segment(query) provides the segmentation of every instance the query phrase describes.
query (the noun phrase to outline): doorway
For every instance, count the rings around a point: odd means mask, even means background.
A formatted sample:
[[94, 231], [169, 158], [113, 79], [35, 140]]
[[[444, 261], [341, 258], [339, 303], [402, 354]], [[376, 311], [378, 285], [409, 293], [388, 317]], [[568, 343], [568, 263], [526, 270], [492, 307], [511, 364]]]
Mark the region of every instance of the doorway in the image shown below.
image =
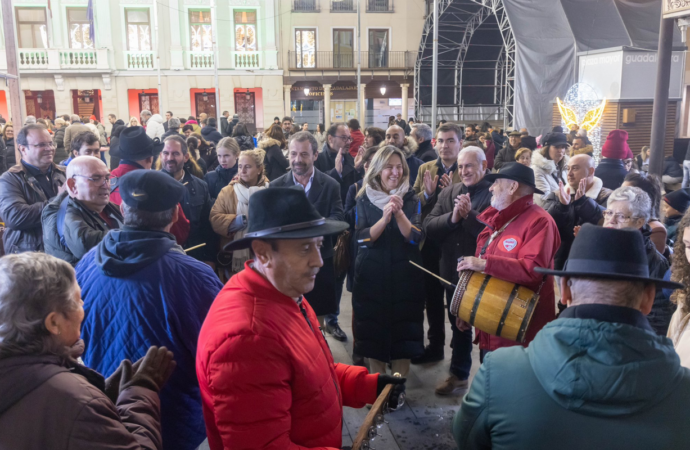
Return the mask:
[[56, 108], [54, 94], [53, 90], [39, 91], [24, 90], [27, 115], [32, 115], [37, 118], [48, 118], [54, 121], [56, 114]]
[[100, 90], [96, 89], [94, 90], [72, 90], [73, 108], [75, 114], [79, 115], [84, 123], [88, 123], [89, 117], [93, 114], [100, 123], [101, 121], [100, 94]]
[[196, 112], [197, 118], [201, 113], [206, 113], [208, 117], [217, 118], [216, 111], [215, 93], [209, 93], [204, 92], [200, 93], [195, 93], [195, 100]]
[[158, 94], [146, 93], [139, 93], [139, 111], [147, 110], [154, 114], [159, 114], [159, 101]]
[[234, 92], [235, 104], [235, 113], [239, 115], [239, 121], [245, 124], [249, 132], [253, 134], [256, 129], [255, 92]]

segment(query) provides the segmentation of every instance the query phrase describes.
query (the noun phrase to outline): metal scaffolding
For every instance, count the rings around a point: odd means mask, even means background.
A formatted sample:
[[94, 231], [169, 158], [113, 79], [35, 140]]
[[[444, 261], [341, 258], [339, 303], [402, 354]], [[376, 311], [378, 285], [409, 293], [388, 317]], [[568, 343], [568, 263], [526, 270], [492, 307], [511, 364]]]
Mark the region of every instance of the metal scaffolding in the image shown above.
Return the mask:
[[[439, 19], [438, 94], [439, 102], [437, 118], [462, 122], [491, 120], [504, 122], [504, 128], [513, 124], [515, 49], [513, 34], [501, 0], [439, 0]], [[432, 116], [430, 108], [431, 84], [429, 77], [432, 67], [431, 38], [434, 28], [432, 8], [428, 6], [419, 52], [415, 65], [414, 90], [416, 116], [427, 123]]]

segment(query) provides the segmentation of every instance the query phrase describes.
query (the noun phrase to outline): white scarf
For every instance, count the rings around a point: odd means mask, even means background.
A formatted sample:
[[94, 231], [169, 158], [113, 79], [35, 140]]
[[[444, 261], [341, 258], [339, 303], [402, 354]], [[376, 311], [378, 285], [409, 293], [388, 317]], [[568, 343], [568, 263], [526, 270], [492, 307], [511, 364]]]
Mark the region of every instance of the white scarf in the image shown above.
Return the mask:
[[[248, 215], [248, 204], [251, 195], [260, 190], [268, 187], [268, 182], [263, 186], [253, 186], [248, 188], [238, 181], [233, 187], [237, 200], [236, 215]], [[249, 249], [233, 250], [232, 269], [233, 273], [238, 273], [244, 268], [244, 264], [250, 257]], [[248, 227], [247, 227], [234, 233], [234, 240], [242, 239], [246, 234]]]
[[402, 198], [409, 190], [409, 181], [405, 180], [402, 185], [395, 189], [391, 190], [389, 194], [387, 194], [384, 192], [373, 188], [367, 183], [366, 190], [366, 194], [370, 201], [378, 208], [383, 211], [386, 204], [390, 202], [391, 196], [396, 195]]

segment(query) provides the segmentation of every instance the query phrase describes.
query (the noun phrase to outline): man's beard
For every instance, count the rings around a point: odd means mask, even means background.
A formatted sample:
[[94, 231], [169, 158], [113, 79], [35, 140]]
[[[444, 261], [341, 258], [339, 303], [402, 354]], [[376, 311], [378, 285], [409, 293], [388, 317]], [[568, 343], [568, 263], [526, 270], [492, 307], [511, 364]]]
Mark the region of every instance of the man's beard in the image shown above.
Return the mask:
[[184, 168], [184, 164], [179, 164], [179, 165], [175, 162], [169, 162], [171, 163], [167, 163], [163, 166], [164, 170], [170, 173], [174, 174], [178, 172]]
[[506, 208], [510, 205], [509, 199], [507, 195], [502, 193], [498, 196], [494, 193], [492, 196], [491, 201], [491, 206], [500, 211]]
[[305, 175], [309, 172], [309, 169], [307, 165], [294, 165], [293, 164], [292, 169], [294, 173], [300, 176]]

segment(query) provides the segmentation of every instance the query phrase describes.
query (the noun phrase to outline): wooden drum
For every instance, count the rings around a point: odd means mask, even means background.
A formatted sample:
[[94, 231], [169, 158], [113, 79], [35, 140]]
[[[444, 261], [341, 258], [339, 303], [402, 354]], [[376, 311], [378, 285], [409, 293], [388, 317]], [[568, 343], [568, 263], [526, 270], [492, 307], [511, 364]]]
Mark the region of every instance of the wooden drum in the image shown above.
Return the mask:
[[523, 286], [493, 277], [483, 273], [466, 270], [460, 274], [459, 281], [452, 299], [450, 309], [451, 313], [480, 330], [496, 336], [519, 342], [523, 342], [536, 305], [539, 299], [539, 295], [533, 291]]

